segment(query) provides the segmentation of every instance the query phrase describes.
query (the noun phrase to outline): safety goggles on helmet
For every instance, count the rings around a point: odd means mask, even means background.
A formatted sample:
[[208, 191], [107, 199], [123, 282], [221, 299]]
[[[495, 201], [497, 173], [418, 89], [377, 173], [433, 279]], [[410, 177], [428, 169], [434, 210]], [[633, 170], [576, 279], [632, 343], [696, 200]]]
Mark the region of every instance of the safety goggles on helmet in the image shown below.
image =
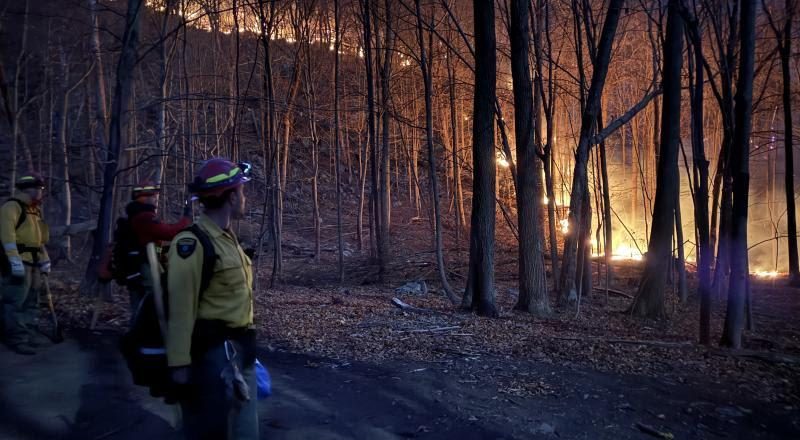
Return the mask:
[[223, 159], [211, 159], [204, 164], [194, 182], [189, 185], [189, 190], [195, 194], [204, 195], [218, 195], [225, 191], [236, 187], [251, 180], [252, 165], [246, 162], [235, 164]]
[[40, 174], [33, 172], [29, 172], [31, 173], [24, 174], [19, 178], [17, 180], [15, 184], [16, 188], [22, 190], [32, 188], [45, 189], [45, 183], [43, 178]]

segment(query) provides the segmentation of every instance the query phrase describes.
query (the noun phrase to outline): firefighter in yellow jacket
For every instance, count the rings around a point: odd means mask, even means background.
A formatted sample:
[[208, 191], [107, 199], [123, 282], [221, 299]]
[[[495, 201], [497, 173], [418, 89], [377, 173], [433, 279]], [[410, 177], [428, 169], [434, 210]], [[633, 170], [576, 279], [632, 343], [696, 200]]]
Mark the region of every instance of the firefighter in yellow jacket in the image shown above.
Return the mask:
[[166, 340], [167, 360], [182, 409], [185, 434], [187, 439], [258, 439], [256, 384], [254, 368], [256, 344], [253, 316], [253, 274], [251, 261], [241, 247], [232, 229], [232, 221], [243, 216], [245, 207], [244, 183], [248, 181], [249, 166], [236, 164], [216, 157], [204, 163], [190, 188], [205, 208], [195, 225], [200, 228], [213, 246], [217, 258], [207, 288], [201, 289], [204, 253], [200, 239], [189, 230], [180, 233], [173, 239], [168, 258], [169, 315]]
[[36, 330], [36, 319], [38, 311], [38, 296], [42, 277], [50, 273], [50, 261], [45, 246], [49, 238], [49, 230], [43, 220], [40, 206], [43, 198], [45, 183], [41, 175], [34, 172], [22, 174], [15, 184], [17, 190], [16, 197], [8, 200], [0, 208], [0, 237], [5, 255], [6, 262], [3, 273], [2, 292], [3, 335], [6, 343], [11, 349], [20, 354], [29, 355], [35, 354], [35, 348], [49, 344], [48, 340]]

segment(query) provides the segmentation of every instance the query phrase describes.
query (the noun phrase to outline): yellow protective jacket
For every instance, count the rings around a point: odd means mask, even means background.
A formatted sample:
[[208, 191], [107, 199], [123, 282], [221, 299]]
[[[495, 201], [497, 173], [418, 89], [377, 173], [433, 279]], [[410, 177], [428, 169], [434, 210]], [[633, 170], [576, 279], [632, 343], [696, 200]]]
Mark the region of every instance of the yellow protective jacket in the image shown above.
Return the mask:
[[34, 263], [34, 253], [24, 249], [38, 249], [38, 262], [49, 261], [45, 245], [49, 240], [49, 229], [43, 220], [40, 208], [32, 204], [30, 198], [23, 193], [16, 196], [25, 205], [26, 217], [25, 221], [17, 228], [17, 223], [22, 213], [22, 207], [15, 200], [9, 200], [0, 205], [0, 241], [8, 258], [21, 257], [23, 262]]
[[203, 259], [202, 244], [191, 231], [180, 232], [173, 240], [168, 255], [168, 272], [167, 276], [169, 312], [166, 345], [168, 365], [173, 367], [190, 365], [192, 361], [191, 356], [191, 342], [196, 319], [223, 321], [229, 328], [253, 328], [253, 273], [251, 260], [244, 252], [233, 232], [222, 229], [205, 215], [201, 215], [197, 224], [208, 236], [218, 257], [214, 269], [208, 288], [200, 295]]

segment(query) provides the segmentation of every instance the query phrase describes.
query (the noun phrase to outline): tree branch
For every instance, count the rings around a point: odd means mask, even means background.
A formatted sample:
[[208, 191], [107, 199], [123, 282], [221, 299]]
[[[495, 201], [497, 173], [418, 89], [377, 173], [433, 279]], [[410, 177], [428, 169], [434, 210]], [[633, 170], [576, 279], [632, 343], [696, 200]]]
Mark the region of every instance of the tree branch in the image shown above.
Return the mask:
[[591, 139], [591, 144], [596, 145], [604, 141], [609, 136], [614, 133], [617, 129], [626, 123], [648, 105], [650, 101], [662, 93], [661, 87], [659, 86], [646, 95], [635, 105], [624, 114], [605, 126], [603, 130]]

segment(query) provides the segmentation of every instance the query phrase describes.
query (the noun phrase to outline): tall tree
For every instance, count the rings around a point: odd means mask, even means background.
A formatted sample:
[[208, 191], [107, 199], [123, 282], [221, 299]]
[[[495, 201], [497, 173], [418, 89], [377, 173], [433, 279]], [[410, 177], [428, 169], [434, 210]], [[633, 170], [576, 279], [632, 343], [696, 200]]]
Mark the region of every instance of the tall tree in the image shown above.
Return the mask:
[[340, 105], [340, 60], [341, 34], [340, 0], [334, 0], [334, 71], [334, 121], [335, 167], [336, 201], [337, 223], [338, 263], [338, 274], [340, 283], [344, 281], [344, 246], [342, 226], [342, 195], [341, 172], [341, 152]]
[[577, 300], [576, 275], [579, 242], [581, 235], [579, 225], [583, 225], [583, 208], [584, 198], [588, 190], [588, 175], [587, 171], [591, 142], [596, 130], [596, 125], [600, 111], [601, 98], [611, 58], [611, 51], [624, 0], [610, 0], [597, 51], [596, 60], [584, 110], [581, 119], [580, 135], [576, 153], [573, 174], [572, 190], [570, 194], [569, 224], [573, 226], [573, 230], [565, 237], [562, 263], [560, 293], [560, 302], [573, 302]]
[[417, 38], [420, 50], [419, 63], [424, 85], [425, 115], [425, 129], [430, 182], [432, 193], [432, 199], [431, 208], [434, 220], [434, 238], [438, 272], [443, 289], [448, 297], [456, 304], [457, 300], [448, 281], [446, 268], [443, 255], [442, 224], [436, 161], [433, 136], [433, 110], [432, 97], [433, 93], [431, 65], [432, 59], [432, 37], [429, 33], [427, 44], [423, 32], [423, 17], [420, 5], [420, 0], [415, 0], [415, 10], [417, 21]]
[[473, 103], [473, 193], [471, 219], [469, 265], [467, 283], [462, 303], [465, 308], [475, 309], [481, 315], [494, 316], [498, 314], [495, 303], [494, 276], [495, 191], [496, 169], [494, 147], [494, 118], [496, 95], [496, 46], [494, 1], [473, 0], [475, 47], [475, 89]]
[[635, 316], [661, 317], [665, 314], [664, 301], [664, 294], [672, 253], [673, 232], [675, 225], [675, 211], [678, 199], [676, 195], [679, 191], [678, 156], [680, 136], [681, 82], [681, 74], [683, 55], [683, 19], [679, 11], [679, 0], [670, 0], [668, 7], [666, 39], [663, 50], [664, 54], [663, 85], [664, 92], [660, 142], [660, 150], [657, 173], [657, 183], [653, 216], [653, 222], [645, 265], [638, 290], [630, 309]]
[[259, 248], [263, 243], [266, 225], [265, 218], [269, 210], [271, 222], [269, 231], [273, 239], [273, 268], [271, 278], [272, 286], [280, 279], [282, 258], [281, 227], [281, 214], [279, 205], [282, 199], [280, 163], [280, 148], [276, 139], [277, 130], [274, 82], [272, 68], [272, 48], [271, 41], [275, 27], [275, 5], [274, 0], [269, 0], [269, 9], [265, 8], [265, 0], [259, 0], [258, 5], [254, 7], [259, 20], [260, 31], [260, 40], [263, 52], [262, 87], [261, 113], [262, 117], [261, 130], [263, 157], [266, 178], [265, 183], [265, 197], [263, 206]]
[[540, 202], [542, 198], [541, 187], [540, 159], [537, 155], [535, 142], [533, 92], [529, 61], [530, 35], [528, 0], [511, 0], [509, 14], [509, 33], [511, 45], [511, 59], [515, 114], [515, 130], [517, 150], [517, 195], [519, 271], [519, 295], [516, 308], [538, 315], [546, 315], [550, 312], [545, 278], [543, 257], [544, 239], [540, 225], [541, 217]]
[[709, 167], [709, 162], [706, 158], [704, 140], [704, 70], [703, 45], [698, 15], [695, 7], [694, 13], [687, 21], [687, 27], [690, 43], [689, 72], [691, 112], [691, 120], [694, 197], [694, 214], [698, 243], [697, 271], [698, 275], [698, 295], [700, 299], [700, 320], [699, 339], [701, 344], [708, 345], [710, 341], [711, 295], [711, 266], [713, 258], [713, 249], [710, 242], [709, 219], [709, 189], [708, 185]]
[[[547, 193], [546, 200], [548, 216], [549, 248], [554, 287], [559, 285], [559, 271], [556, 226], [556, 198], [554, 188], [553, 170], [554, 158], [553, 153], [554, 131], [555, 95], [554, 62], [552, 58], [552, 41], [550, 33], [550, 2], [546, 0], [538, 0], [536, 11], [537, 10], [538, 22], [532, 18], [535, 28], [533, 37], [536, 65], [536, 72], [535, 79], [536, 87], [541, 99], [546, 126], [545, 142], [542, 149], [544, 166], [545, 185]], [[542, 37], [543, 33], [546, 41], [547, 76], [548, 80], [546, 90], [544, 84], [544, 66], [545, 52], [543, 48]]]
[[362, 10], [363, 40], [363, 55], [365, 66], [367, 86], [367, 141], [365, 147], [369, 155], [371, 184], [370, 209], [370, 222], [372, 227], [371, 240], [376, 244], [379, 269], [379, 278], [383, 281], [386, 268], [386, 257], [384, 253], [388, 248], [383, 245], [384, 235], [381, 229], [380, 189], [378, 146], [376, 132], [375, 109], [375, 94], [373, 60], [373, 35], [372, 24], [373, 17], [371, 0], [364, 0], [361, 4]]
[[392, 26], [392, 1], [384, 0], [384, 10], [383, 55], [377, 57], [379, 66], [381, 109], [382, 113], [381, 122], [382, 147], [380, 151], [380, 163], [379, 188], [380, 196], [378, 201], [380, 225], [378, 243], [383, 248], [378, 251], [384, 259], [388, 257], [390, 244], [390, 219], [391, 205], [390, 188], [391, 184], [390, 165], [391, 150], [390, 145], [390, 133], [391, 113], [390, 104], [391, 100], [390, 91], [390, 82], [392, 74], [392, 66], [395, 38]]
[[792, 76], [791, 68], [792, 48], [792, 28], [797, 4], [797, 0], [784, 0], [784, 12], [783, 23], [781, 27], [776, 22], [765, 0], [761, 1], [776, 39], [777, 48], [780, 56], [782, 77], [782, 99], [784, 119], [785, 181], [784, 179], [787, 213], [787, 236], [790, 283], [794, 286], [800, 286], [800, 264], [798, 260], [797, 227], [794, 182], [793, 143], [792, 86], [791, 82]]
[[96, 126], [94, 130], [95, 136], [93, 140], [95, 144], [95, 148], [105, 147], [107, 136], [107, 124], [108, 116], [104, 67], [102, 57], [101, 46], [99, 34], [99, 27], [98, 12], [99, 8], [97, 0], [88, 0], [88, 4], [90, 12], [91, 29], [90, 44], [90, 51], [93, 58], [94, 66], [94, 76], [92, 81], [94, 85], [95, 117]]
[[732, 180], [733, 197], [729, 246], [731, 273], [728, 291], [727, 311], [721, 345], [740, 349], [742, 344], [741, 338], [745, 323], [745, 304], [749, 280], [747, 234], [749, 191], [749, 151], [751, 128], [755, 50], [755, 22], [756, 10], [754, 1], [743, 1], [741, 6], [740, 25], [740, 58], [735, 100], [735, 129], [730, 156], [729, 169]]
[[111, 112], [109, 142], [105, 157], [105, 167], [103, 177], [103, 189], [101, 197], [97, 228], [94, 233], [94, 240], [91, 257], [88, 264], [85, 278], [85, 282], [96, 279], [98, 264], [108, 242], [113, 214], [112, 208], [115, 183], [120, 156], [121, 142], [121, 135], [127, 124], [126, 113], [131, 95], [133, 75], [137, 57], [136, 54], [139, 36], [140, 21], [143, 5], [143, 0], [128, 0], [125, 20], [125, 27], [122, 39], [122, 48], [117, 67], [117, 73], [115, 89]]

